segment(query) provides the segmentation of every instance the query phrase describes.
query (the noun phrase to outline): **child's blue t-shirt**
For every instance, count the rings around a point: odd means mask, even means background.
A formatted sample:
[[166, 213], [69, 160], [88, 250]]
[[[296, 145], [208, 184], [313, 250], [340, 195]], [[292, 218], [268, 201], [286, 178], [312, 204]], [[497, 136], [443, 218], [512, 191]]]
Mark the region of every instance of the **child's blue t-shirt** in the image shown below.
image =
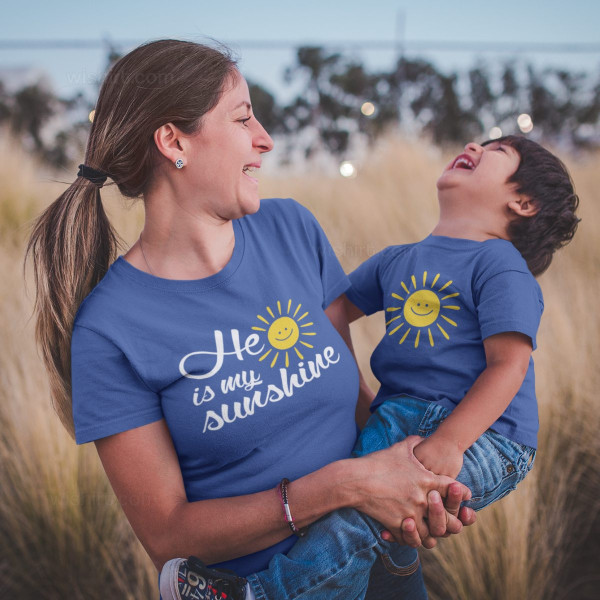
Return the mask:
[[[510, 242], [498, 239], [481, 242], [471, 240], [431, 235], [419, 243], [389, 247], [370, 258], [349, 275], [353, 286], [346, 293], [349, 299], [367, 315], [384, 310], [387, 331], [371, 356], [371, 367], [381, 386], [372, 406], [372, 411], [388, 398], [402, 394], [439, 403], [451, 410], [461, 401], [486, 366], [483, 342], [487, 337], [504, 332], [519, 332], [528, 336], [536, 349], [536, 335], [543, 309], [541, 289], [520, 254]], [[533, 357], [531, 358], [522, 386], [503, 414], [490, 428], [514, 441], [536, 448], [539, 422], [536, 402]]]
[[[119, 256], [80, 307], [75, 320], [71, 347], [73, 412], [77, 442], [81, 444], [165, 418], [174, 443], [189, 501], [242, 495], [274, 488], [282, 478], [296, 479], [335, 460], [348, 458], [356, 440], [355, 409], [358, 392], [358, 371], [352, 355], [323, 310], [350, 285], [326, 237], [312, 213], [291, 199], [262, 200], [259, 212], [234, 221], [235, 247], [229, 263], [217, 274], [200, 280], [168, 280], [144, 273]], [[262, 551], [221, 564], [243, 575], [264, 569], [275, 552], [287, 552], [296, 539], [292, 536]]]

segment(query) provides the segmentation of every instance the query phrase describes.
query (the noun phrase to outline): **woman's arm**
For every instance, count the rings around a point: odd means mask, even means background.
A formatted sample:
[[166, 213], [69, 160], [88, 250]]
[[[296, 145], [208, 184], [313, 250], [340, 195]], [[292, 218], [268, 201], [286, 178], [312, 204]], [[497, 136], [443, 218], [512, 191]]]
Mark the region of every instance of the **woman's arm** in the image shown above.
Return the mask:
[[[344, 293], [331, 303], [325, 311], [326, 314], [332, 323], [346, 343], [358, 365], [350, 333], [349, 324], [359, 318], [366, 315], [348, 299]], [[361, 429], [364, 427], [371, 414], [369, 408], [374, 400], [375, 394], [368, 385], [359, 367], [359, 394], [356, 409], [356, 422]]]
[[[270, 546], [289, 536], [290, 531], [284, 520], [280, 499], [275, 489], [243, 496], [188, 502], [178, 461], [166, 423], [162, 420], [97, 440], [96, 447], [111, 484], [133, 529], [158, 569], [170, 558], [194, 554], [209, 564], [245, 555]], [[426, 537], [427, 527], [423, 519], [427, 506], [427, 493], [434, 488], [445, 496], [452, 479], [434, 476], [414, 458], [411, 442], [407, 441], [365, 457], [338, 461], [292, 482], [288, 489], [293, 516], [299, 528], [306, 526], [334, 509], [352, 506], [378, 519], [398, 540], [402, 540], [401, 522], [407, 517], [414, 517], [417, 531], [407, 532], [408, 541]], [[440, 516], [437, 525], [446, 529], [445, 517]]]

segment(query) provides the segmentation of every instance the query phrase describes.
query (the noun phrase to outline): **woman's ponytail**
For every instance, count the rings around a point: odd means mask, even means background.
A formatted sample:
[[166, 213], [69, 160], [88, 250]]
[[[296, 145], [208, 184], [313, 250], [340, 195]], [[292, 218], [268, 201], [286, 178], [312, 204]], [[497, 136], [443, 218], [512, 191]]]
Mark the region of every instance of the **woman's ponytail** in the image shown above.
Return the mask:
[[50, 386], [54, 407], [63, 424], [72, 436], [74, 435], [71, 400], [70, 342], [75, 315], [82, 301], [102, 278], [115, 257], [119, 246], [119, 238], [109, 221], [102, 205], [99, 187], [83, 177], [79, 178], [36, 219], [26, 250], [26, 260], [31, 254], [36, 291], [35, 303], [36, 321], [36, 338], [49, 376]]

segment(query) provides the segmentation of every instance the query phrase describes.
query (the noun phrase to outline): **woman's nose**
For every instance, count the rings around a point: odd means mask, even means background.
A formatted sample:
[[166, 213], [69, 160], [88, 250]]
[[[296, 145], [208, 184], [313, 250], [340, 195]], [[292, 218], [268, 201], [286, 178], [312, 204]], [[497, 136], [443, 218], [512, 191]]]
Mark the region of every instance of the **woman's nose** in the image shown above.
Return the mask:
[[268, 152], [273, 149], [274, 143], [272, 139], [260, 122], [256, 119], [257, 129], [254, 135], [254, 146], [258, 148], [263, 152]]

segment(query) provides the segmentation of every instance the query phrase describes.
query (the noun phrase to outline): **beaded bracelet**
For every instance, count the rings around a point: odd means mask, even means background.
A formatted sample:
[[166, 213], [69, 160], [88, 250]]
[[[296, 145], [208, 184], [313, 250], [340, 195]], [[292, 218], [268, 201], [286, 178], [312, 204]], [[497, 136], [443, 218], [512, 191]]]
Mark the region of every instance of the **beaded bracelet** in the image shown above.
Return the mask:
[[306, 528], [298, 529], [295, 524], [292, 517], [288, 502], [287, 486], [290, 482], [286, 477], [278, 484], [278, 490], [280, 498], [281, 499], [284, 512], [284, 519], [288, 524], [292, 532], [299, 537], [303, 537], [306, 533]]

